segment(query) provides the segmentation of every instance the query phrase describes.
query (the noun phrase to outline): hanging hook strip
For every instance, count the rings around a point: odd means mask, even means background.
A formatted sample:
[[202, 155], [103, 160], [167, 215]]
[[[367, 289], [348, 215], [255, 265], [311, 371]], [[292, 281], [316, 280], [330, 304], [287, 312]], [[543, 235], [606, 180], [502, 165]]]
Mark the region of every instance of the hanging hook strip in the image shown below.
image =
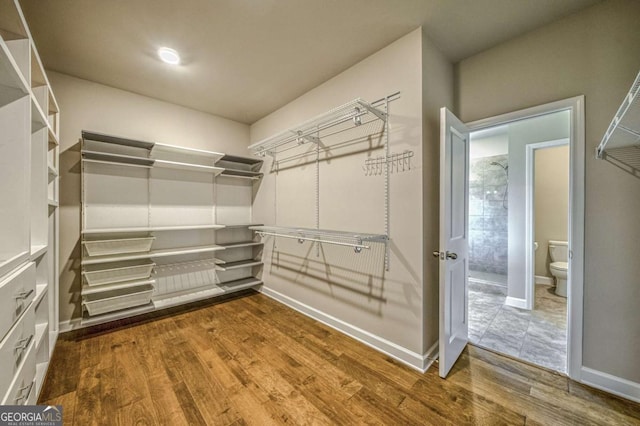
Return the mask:
[[407, 150], [401, 153], [392, 153], [387, 156], [382, 156], [366, 159], [362, 168], [366, 176], [377, 176], [383, 174], [386, 165], [388, 165], [390, 173], [402, 172], [411, 170], [411, 159], [414, 155], [413, 151]]

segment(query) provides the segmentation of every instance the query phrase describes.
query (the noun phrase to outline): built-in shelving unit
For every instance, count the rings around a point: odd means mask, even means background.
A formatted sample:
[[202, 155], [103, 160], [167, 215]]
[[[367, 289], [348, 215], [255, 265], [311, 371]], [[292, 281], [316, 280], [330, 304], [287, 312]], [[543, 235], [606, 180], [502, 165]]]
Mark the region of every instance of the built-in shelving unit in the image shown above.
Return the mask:
[[[259, 156], [271, 156], [277, 170], [281, 160], [291, 160], [297, 158], [307, 158], [315, 154], [315, 212], [316, 228], [312, 229], [287, 226], [262, 226], [250, 227], [263, 237], [276, 237], [297, 239], [301, 243], [306, 241], [352, 247], [357, 254], [370, 247], [369, 243], [385, 243], [385, 269], [389, 270], [389, 202], [389, 187], [390, 163], [389, 142], [388, 103], [398, 98], [400, 94], [395, 93], [384, 98], [371, 103], [358, 98], [337, 107], [249, 146], [250, 151]], [[357, 127], [367, 128], [369, 124], [378, 122], [383, 126], [379, 133], [384, 141], [384, 206], [384, 234], [365, 234], [347, 231], [338, 231], [324, 230], [320, 228], [320, 151], [328, 148], [323, 145], [323, 140], [339, 137], [342, 133]], [[315, 150], [307, 149], [301, 153], [295, 151], [307, 144], [313, 145]], [[277, 186], [273, 196], [277, 197]]]
[[640, 164], [640, 71], [634, 81], [630, 89], [612, 120], [599, 145], [596, 150], [596, 156], [599, 158], [605, 158], [607, 154], [617, 150], [622, 150], [630, 148], [632, 149], [622, 155], [627, 156], [632, 156], [636, 163]]
[[262, 263], [255, 254], [262, 243], [253, 241], [254, 232], [250, 230], [253, 181], [261, 177], [262, 160], [228, 155], [215, 152], [112, 136], [83, 130], [82, 137], [82, 267], [83, 283], [81, 291], [83, 310], [82, 326], [88, 326], [192, 302], [260, 285], [262, 281], [258, 277]]
[[18, 1], [7, 0], [0, 3], [0, 152], [0, 168], [3, 177], [0, 181], [0, 195], [6, 208], [0, 209], [0, 233], [2, 240], [0, 251], [0, 286], [8, 297], [0, 298], [0, 311], [11, 316], [0, 321], [0, 348], [11, 348], [12, 361], [3, 366], [0, 383], [0, 404], [32, 404], [36, 401], [44, 380], [58, 333], [58, 241], [59, 109]]

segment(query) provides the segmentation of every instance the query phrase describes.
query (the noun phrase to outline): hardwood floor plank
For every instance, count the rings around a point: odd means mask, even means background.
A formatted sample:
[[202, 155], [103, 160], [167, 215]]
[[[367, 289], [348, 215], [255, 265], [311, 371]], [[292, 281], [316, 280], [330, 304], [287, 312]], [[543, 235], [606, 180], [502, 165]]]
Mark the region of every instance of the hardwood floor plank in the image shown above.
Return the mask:
[[367, 424], [402, 425], [455, 425], [478, 424], [541, 425], [640, 424], [640, 405], [575, 383], [563, 376], [474, 347], [467, 347], [446, 380], [440, 378], [435, 367], [422, 374], [346, 336], [258, 293], [248, 293], [222, 302], [204, 303], [167, 315], [143, 316], [141, 321], [115, 323], [111, 331], [107, 326], [60, 335], [40, 399], [41, 403], [63, 405], [65, 424], [83, 425], [140, 424], [197, 425]]
[[101, 425], [102, 411], [100, 393], [100, 377], [98, 365], [93, 365], [82, 369], [78, 383], [77, 391], [75, 393], [75, 400], [74, 423], [80, 425]]
[[532, 387], [531, 395], [541, 401], [549, 405], [582, 413], [584, 417], [595, 424], [603, 424], [609, 421], [619, 425], [629, 425], [634, 423], [635, 420], [623, 413], [618, 412], [600, 404], [584, 399], [566, 392], [562, 392], [552, 387], [542, 384], [538, 384]]
[[75, 411], [76, 391], [57, 396], [50, 399], [44, 400], [41, 399], [39, 402], [40, 405], [58, 405], [62, 406], [63, 421], [63, 425], [73, 425], [74, 423]]

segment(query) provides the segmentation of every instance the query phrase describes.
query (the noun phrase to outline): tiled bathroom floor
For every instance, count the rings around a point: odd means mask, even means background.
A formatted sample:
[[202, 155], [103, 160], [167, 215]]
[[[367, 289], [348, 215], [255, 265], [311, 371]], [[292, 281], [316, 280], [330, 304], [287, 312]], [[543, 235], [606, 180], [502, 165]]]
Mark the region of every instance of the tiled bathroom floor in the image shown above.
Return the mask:
[[507, 275], [493, 273], [473, 270], [469, 270], [469, 277], [478, 281], [482, 281], [498, 283], [505, 286], [507, 285]]
[[469, 281], [469, 339], [472, 344], [494, 350], [560, 372], [566, 372], [566, 314], [566, 299], [554, 294], [552, 286], [536, 285], [535, 310], [529, 311], [504, 305], [505, 298], [503, 287]]

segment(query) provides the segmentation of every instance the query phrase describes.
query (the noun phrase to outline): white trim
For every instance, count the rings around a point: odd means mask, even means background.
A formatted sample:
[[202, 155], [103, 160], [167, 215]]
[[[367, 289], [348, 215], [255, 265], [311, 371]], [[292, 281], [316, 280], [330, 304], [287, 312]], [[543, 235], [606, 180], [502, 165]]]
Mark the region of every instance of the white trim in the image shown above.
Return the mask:
[[585, 170], [585, 125], [584, 96], [579, 96], [476, 121], [467, 124], [471, 132], [531, 117], [567, 110], [571, 110], [570, 151], [570, 208], [571, 224], [568, 237], [570, 250], [568, 299], [567, 346], [567, 358], [568, 376], [579, 382], [582, 371], [583, 311], [584, 261], [584, 216]]
[[59, 323], [59, 334], [72, 331], [81, 328], [81, 320], [79, 319], [73, 319], [71, 320], [63, 321]]
[[281, 293], [263, 286], [260, 292], [265, 295], [295, 310], [351, 337], [368, 346], [391, 357], [404, 364], [422, 373], [434, 362], [437, 357], [438, 349], [438, 342], [434, 345], [423, 355], [416, 353], [372, 333], [347, 323], [344, 321], [316, 309]]
[[640, 403], [640, 383], [633, 382], [616, 376], [586, 367], [582, 367], [581, 371], [582, 383], [618, 396]]
[[554, 285], [554, 279], [550, 277], [545, 276], [535, 275], [534, 280], [534, 281], [536, 284], [547, 285]]
[[529, 308], [528, 308], [527, 299], [519, 298], [508, 296], [505, 300], [504, 304], [508, 306], [524, 309], [531, 309]]
[[[526, 144], [525, 149], [525, 222], [526, 226], [525, 235], [525, 289], [526, 309], [531, 310], [534, 308], [535, 292], [534, 277], [535, 261], [535, 251], [534, 247], [535, 231], [535, 202], [534, 198], [535, 182], [535, 150], [569, 145], [570, 141], [567, 137], [562, 139]], [[568, 218], [570, 228], [571, 218]]]

